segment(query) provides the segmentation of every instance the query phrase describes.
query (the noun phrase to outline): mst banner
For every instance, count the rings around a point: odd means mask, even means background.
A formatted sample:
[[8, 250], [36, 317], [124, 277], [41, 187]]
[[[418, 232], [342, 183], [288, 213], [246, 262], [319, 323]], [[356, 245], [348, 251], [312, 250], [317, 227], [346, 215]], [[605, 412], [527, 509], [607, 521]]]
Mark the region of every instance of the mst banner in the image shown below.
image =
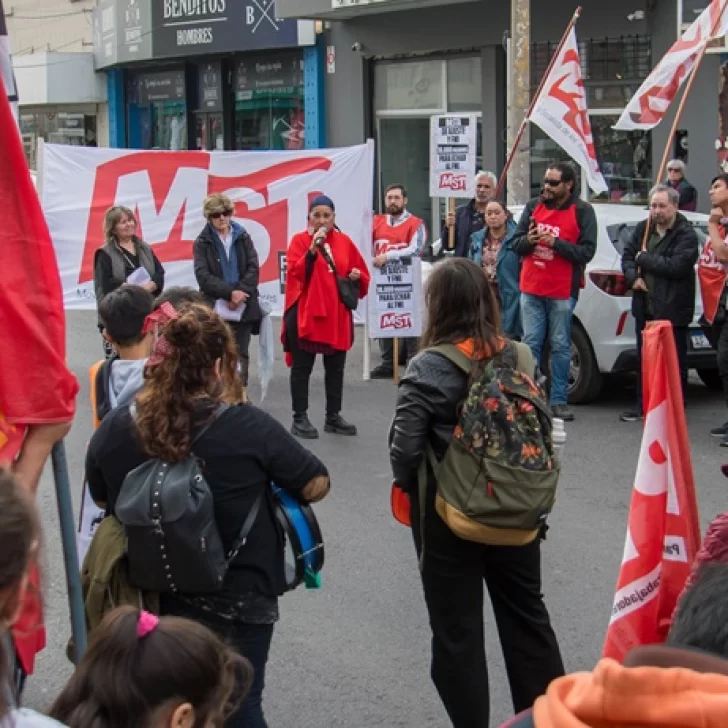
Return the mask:
[[152, 151], [89, 148], [44, 144], [40, 165], [43, 208], [53, 240], [62, 280], [65, 306], [69, 309], [93, 309], [96, 305], [93, 286], [93, 252], [103, 243], [103, 221], [106, 210], [112, 205], [124, 205], [134, 210], [139, 222], [138, 235], [151, 245], [166, 269], [166, 286], [187, 285], [197, 287], [192, 264], [192, 244], [205, 225], [201, 206], [206, 195], [219, 191], [230, 196], [236, 203], [235, 219], [249, 231], [260, 258], [260, 296], [272, 305], [274, 314], [282, 312], [285, 277], [284, 253], [292, 235], [306, 228], [309, 200], [323, 192], [335, 201], [338, 227], [353, 239], [366, 258], [370, 260], [373, 163], [373, 142], [355, 147], [323, 150], [252, 152]]

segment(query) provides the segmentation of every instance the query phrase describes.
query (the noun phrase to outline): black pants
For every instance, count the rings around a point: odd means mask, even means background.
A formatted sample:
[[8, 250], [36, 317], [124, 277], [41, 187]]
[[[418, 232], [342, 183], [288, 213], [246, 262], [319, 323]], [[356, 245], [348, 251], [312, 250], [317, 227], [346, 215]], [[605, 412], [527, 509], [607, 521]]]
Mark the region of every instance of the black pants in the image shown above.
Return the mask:
[[[453, 534], [434, 509], [434, 493], [429, 493], [426, 513], [422, 580], [432, 633], [431, 675], [454, 728], [489, 728], [489, 684], [484, 642], [483, 608], [484, 604], [483, 581], [489, 592], [503, 653], [515, 712], [520, 712], [532, 706], [536, 698], [543, 694], [551, 681], [565, 673], [558, 645], [541, 592], [540, 539], [521, 547], [487, 546], [463, 540]], [[412, 498], [413, 533], [418, 554], [421, 550], [419, 500], [416, 492]]]
[[248, 385], [249, 359], [249, 348], [254, 324], [242, 322], [240, 323], [231, 323], [230, 325], [236, 340], [241, 366], [241, 378], [244, 386]]
[[[291, 369], [290, 382], [292, 405], [294, 415], [306, 414], [309, 406], [309, 382], [317, 354], [304, 351], [298, 347], [297, 312], [297, 305], [285, 313], [286, 336], [288, 347], [293, 360]], [[346, 362], [346, 351], [342, 351], [331, 354], [323, 355], [325, 374], [326, 416], [339, 414], [342, 408], [344, 374]]]
[[724, 317], [722, 321], [707, 329], [708, 337], [712, 346], [717, 350], [717, 362], [719, 374], [721, 378], [724, 396], [728, 407], [728, 321]]
[[[688, 374], [687, 361], [688, 333], [688, 327], [677, 327], [673, 325], [672, 329], [676, 348], [681, 380], [683, 401], [685, 400]], [[643, 413], [642, 376], [642, 334], [648, 322], [655, 319], [649, 315], [645, 318], [635, 318], [638, 362], [638, 372], [636, 392], [637, 402], [637, 411]]]
[[[381, 354], [381, 362], [382, 366], [393, 371], [394, 357], [394, 339], [390, 338], [384, 339], [379, 339], [379, 346]], [[417, 353], [419, 340], [417, 337], [399, 338], [399, 353], [400, 363], [403, 359], [402, 355], [404, 351], [404, 361], [407, 362]]]

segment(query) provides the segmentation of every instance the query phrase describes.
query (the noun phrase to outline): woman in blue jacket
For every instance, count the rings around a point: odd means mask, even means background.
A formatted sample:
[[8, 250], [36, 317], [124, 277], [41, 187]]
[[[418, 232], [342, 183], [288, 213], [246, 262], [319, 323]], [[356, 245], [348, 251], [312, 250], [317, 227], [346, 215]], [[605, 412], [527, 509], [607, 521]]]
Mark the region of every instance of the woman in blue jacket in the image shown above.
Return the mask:
[[501, 314], [501, 325], [503, 333], [512, 338], [520, 339], [523, 332], [521, 322], [519, 277], [520, 279], [520, 259], [512, 246], [513, 235], [516, 229], [516, 223], [503, 203], [494, 199], [486, 206], [485, 219], [486, 227], [472, 234], [467, 257], [482, 267], [493, 287], [500, 304]]

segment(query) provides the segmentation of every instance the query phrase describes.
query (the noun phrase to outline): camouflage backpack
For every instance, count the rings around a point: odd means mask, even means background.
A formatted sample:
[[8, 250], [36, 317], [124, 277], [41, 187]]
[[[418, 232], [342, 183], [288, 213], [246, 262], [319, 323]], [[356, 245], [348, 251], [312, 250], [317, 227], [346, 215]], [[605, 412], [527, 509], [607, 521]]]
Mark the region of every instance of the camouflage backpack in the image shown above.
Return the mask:
[[[442, 460], [438, 463], [429, 445], [427, 457], [437, 481], [436, 510], [452, 531], [463, 539], [491, 545], [525, 545], [537, 537], [554, 505], [559, 471], [553, 456], [551, 412], [542, 389], [520, 370], [526, 368], [521, 355], [527, 347], [509, 342], [504, 350], [487, 364], [483, 373], [472, 383], [462, 407], [452, 440]], [[442, 355], [470, 376], [473, 362], [454, 345], [442, 345], [428, 349]], [[419, 476], [421, 492], [426, 481], [426, 463]]]

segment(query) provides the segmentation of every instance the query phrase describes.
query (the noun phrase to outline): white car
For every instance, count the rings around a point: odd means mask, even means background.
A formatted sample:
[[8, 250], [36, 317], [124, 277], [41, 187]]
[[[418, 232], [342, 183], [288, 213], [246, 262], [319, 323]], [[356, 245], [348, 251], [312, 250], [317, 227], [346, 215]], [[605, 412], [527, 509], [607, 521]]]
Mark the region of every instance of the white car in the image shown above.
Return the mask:
[[[569, 403], [585, 403], [593, 400], [600, 394], [604, 375], [637, 370], [637, 361], [634, 319], [631, 314], [631, 298], [621, 268], [621, 258], [625, 245], [636, 225], [647, 217], [648, 211], [644, 207], [614, 204], [598, 204], [594, 205], [598, 226], [598, 238], [595, 256], [586, 268], [585, 287], [581, 290], [573, 318], [569, 396]], [[717, 369], [716, 355], [698, 322], [702, 312], [702, 300], [696, 283], [695, 317], [689, 332], [688, 364], [706, 385], [714, 389], [721, 389], [721, 384]], [[703, 214], [682, 212], [695, 227], [701, 250], [706, 240], [708, 216]], [[510, 209], [517, 221], [523, 208], [519, 206]], [[430, 263], [423, 271], [423, 277], [432, 268]]]

